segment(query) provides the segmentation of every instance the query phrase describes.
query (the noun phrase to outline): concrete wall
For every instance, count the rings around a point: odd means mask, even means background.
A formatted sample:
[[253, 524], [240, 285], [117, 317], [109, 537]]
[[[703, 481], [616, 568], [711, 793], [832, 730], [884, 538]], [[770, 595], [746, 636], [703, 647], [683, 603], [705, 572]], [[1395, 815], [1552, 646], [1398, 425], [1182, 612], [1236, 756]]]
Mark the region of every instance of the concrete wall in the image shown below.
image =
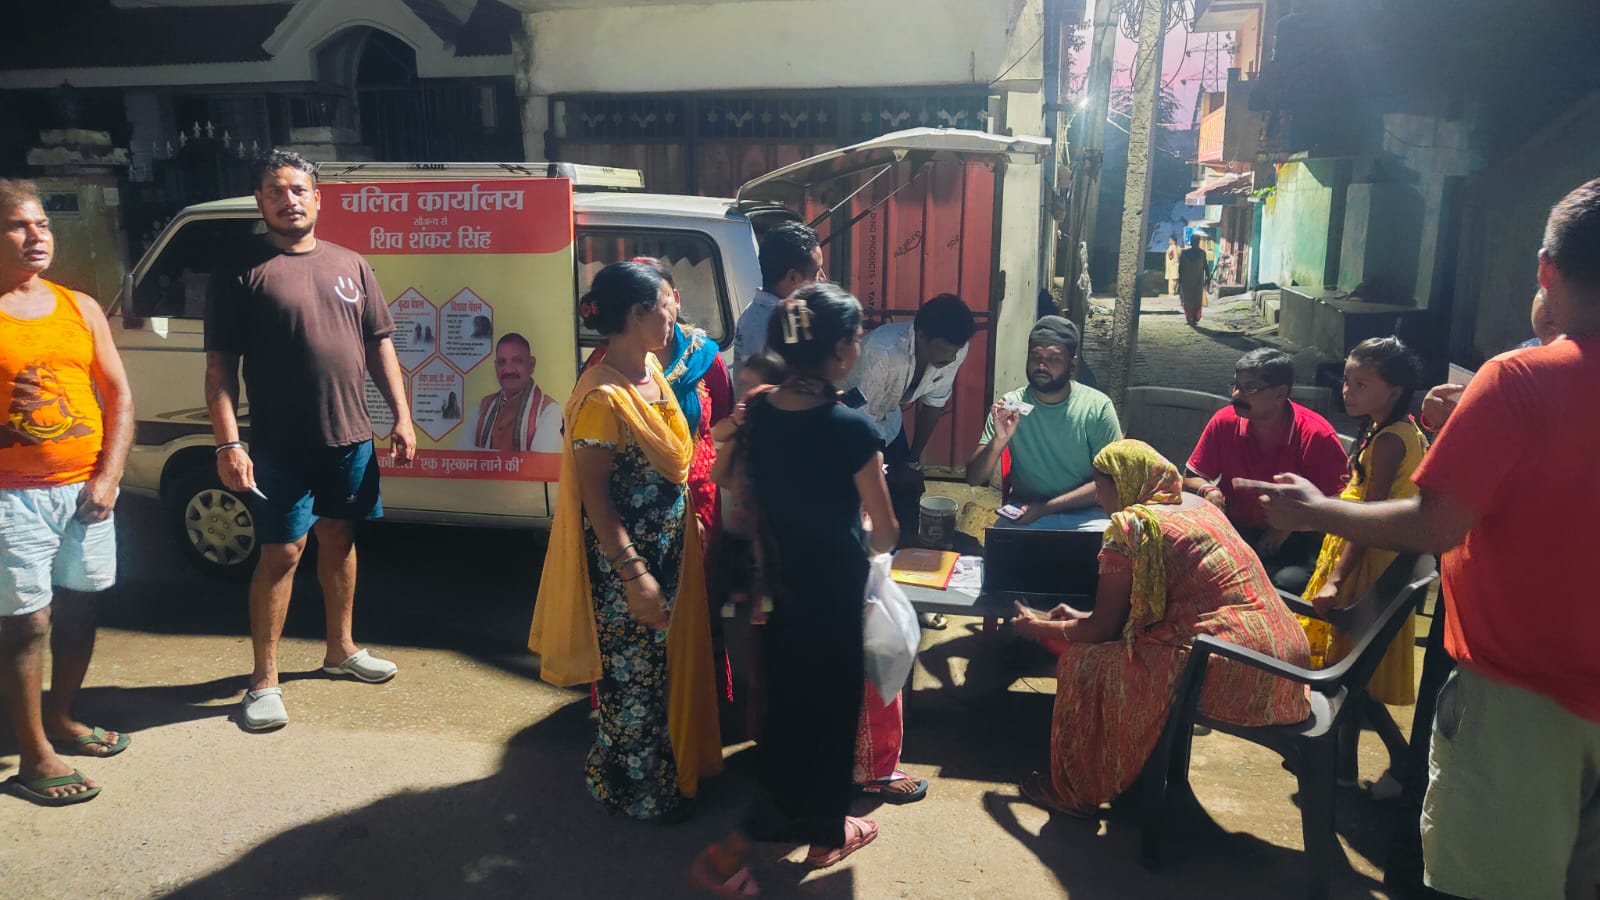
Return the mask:
[[700, 5], [553, 10], [528, 14], [527, 27], [533, 41], [525, 79], [528, 94], [600, 92], [608, 93], [905, 86], [990, 83], [1014, 60], [1012, 35], [1023, 18], [1036, 36], [1038, 0], [747, 0]]
[[1600, 96], [1598, 92], [1575, 105], [1571, 111], [1496, 164], [1472, 177], [1467, 188], [1456, 281], [1457, 303], [1451, 329], [1452, 360], [1473, 365], [1530, 337], [1529, 306], [1536, 288], [1537, 254], [1550, 208], [1568, 192], [1600, 174]]
[[1338, 163], [1330, 160], [1305, 160], [1281, 164], [1277, 170], [1277, 189], [1262, 205], [1264, 215], [1260, 253], [1260, 279], [1277, 283], [1281, 286], [1300, 285], [1316, 291], [1323, 286], [1329, 248], [1329, 229], [1334, 205]]
[[[1041, 216], [1041, 167], [1034, 165], [1008, 166], [1002, 185], [1002, 204], [1000, 239], [1000, 269], [1005, 273], [1006, 289], [995, 324], [994, 391], [996, 396], [1026, 384], [1027, 335], [1035, 322]], [[1043, 126], [1041, 95], [1011, 93], [1007, 100], [1007, 125], [1016, 133], [1041, 133]]]
[[[1403, 215], [1415, 214], [1415, 258], [1412, 296], [1416, 305], [1435, 308], [1448, 299], [1441, 297], [1438, 285], [1444, 279], [1444, 268], [1454, 263], [1440, 257], [1447, 244], [1442, 238], [1442, 230], [1455, 224], [1446, 222], [1445, 196], [1447, 180], [1477, 171], [1483, 164], [1472, 143], [1473, 122], [1468, 118], [1448, 120], [1438, 116], [1390, 114], [1383, 117], [1382, 152], [1374, 162], [1388, 174], [1392, 183], [1404, 187], [1410, 196], [1394, 198], [1413, 207], [1393, 211]], [[1404, 240], [1403, 234], [1395, 234], [1395, 240]], [[1356, 285], [1340, 283], [1346, 290]]]
[[454, 57], [452, 49], [403, 3], [392, 0], [300, 0], [263, 46], [273, 57], [266, 61], [185, 65], [0, 71], [0, 88], [56, 88], [66, 81], [78, 87], [112, 87], [309, 82], [316, 80], [316, 51], [329, 40], [351, 26], [369, 26], [392, 34], [415, 49], [420, 78], [502, 76], [512, 73], [512, 56]]

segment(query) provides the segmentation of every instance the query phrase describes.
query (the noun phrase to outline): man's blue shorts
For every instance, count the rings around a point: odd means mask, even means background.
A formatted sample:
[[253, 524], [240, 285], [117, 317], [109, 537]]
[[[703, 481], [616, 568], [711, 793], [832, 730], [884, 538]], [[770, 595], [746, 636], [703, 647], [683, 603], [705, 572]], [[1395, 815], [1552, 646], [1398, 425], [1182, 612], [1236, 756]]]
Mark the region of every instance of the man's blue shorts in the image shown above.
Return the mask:
[[251, 454], [258, 489], [267, 497], [266, 501], [247, 493], [246, 500], [254, 517], [257, 541], [262, 544], [289, 544], [301, 540], [319, 517], [343, 520], [377, 519], [382, 516], [379, 469], [371, 440], [357, 444], [286, 452], [253, 449]]

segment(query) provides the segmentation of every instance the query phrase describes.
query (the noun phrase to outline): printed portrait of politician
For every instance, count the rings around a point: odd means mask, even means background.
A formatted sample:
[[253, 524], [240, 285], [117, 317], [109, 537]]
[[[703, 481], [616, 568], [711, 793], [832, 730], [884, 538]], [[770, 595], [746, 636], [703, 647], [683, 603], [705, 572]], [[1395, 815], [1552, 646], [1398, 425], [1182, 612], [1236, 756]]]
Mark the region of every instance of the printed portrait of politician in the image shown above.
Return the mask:
[[512, 331], [501, 336], [495, 345], [494, 368], [499, 390], [481, 398], [459, 441], [458, 448], [501, 451], [559, 452], [562, 427], [562, 405], [538, 388], [533, 377], [537, 361], [526, 338]]

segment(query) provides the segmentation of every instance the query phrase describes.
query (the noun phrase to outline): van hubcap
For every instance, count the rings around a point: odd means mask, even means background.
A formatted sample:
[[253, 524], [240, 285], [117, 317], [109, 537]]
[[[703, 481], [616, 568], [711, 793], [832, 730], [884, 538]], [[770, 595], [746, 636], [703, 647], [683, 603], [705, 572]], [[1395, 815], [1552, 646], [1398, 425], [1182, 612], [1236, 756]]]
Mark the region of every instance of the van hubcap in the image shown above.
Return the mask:
[[204, 558], [217, 565], [230, 566], [245, 563], [257, 547], [253, 519], [245, 503], [237, 496], [223, 489], [208, 489], [196, 493], [187, 504], [184, 514], [185, 531], [192, 546]]

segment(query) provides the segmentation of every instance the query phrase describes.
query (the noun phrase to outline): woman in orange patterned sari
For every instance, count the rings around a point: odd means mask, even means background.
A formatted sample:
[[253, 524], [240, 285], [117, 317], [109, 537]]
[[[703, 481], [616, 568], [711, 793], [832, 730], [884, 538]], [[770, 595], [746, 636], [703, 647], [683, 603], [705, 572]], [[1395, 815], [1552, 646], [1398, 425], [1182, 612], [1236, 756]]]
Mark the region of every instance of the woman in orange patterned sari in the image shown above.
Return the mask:
[[[1013, 623], [1020, 632], [1059, 653], [1049, 775], [1030, 776], [1021, 786], [1023, 796], [1040, 806], [1084, 817], [1132, 786], [1158, 742], [1194, 637], [1205, 633], [1301, 666], [1308, 664], [1309, 650], [1303, 630], [1280, 600], [1258, 558], [1214, 506], [1182, 491], [1178, 469], [1145, 443], [1124, 439], [1108, 446], [1093, 460], [1099, 503], [1112, 514], [1102, 553], [1094, 612], [1086, 613], [1063, 606], [1047, 613], [1020, 607]], [[1304, 687], [1218, 658], [1209, 668], [1200, 703], [1207, 716], [1244, 725], [1287, 724], [1303, 720], [1310, 712]]]

